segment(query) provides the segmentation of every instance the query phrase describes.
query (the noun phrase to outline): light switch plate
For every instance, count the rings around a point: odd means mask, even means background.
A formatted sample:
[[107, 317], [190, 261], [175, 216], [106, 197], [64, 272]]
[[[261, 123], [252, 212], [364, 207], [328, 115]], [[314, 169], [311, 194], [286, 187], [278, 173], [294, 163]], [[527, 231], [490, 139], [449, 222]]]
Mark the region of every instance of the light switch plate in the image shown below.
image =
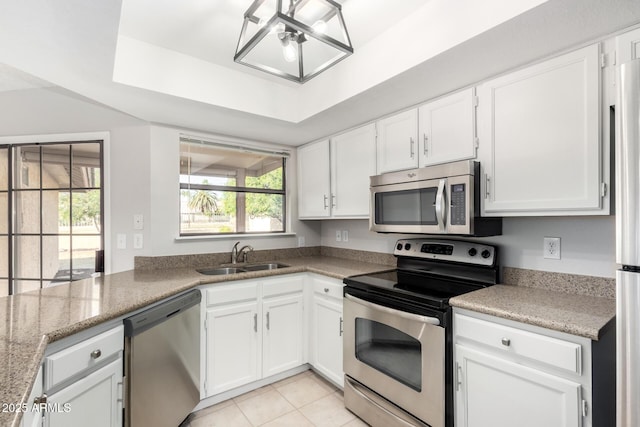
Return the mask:
[[117, 247], [117, 249], [126, 249], [126, 234], [125, 234], [119, 233], [121, 234], [117, 234], [116, 238], [117, 242], [116, 241]]
[[342, 230], [342, 241], [344, 242], [348, 242], [349, 238], [349, 235], [348, 230]]
[[143, 247], [143, 234], [139, 233], [137, 233], [133, 235], [133, 245], [134, 249], [142, 249]]

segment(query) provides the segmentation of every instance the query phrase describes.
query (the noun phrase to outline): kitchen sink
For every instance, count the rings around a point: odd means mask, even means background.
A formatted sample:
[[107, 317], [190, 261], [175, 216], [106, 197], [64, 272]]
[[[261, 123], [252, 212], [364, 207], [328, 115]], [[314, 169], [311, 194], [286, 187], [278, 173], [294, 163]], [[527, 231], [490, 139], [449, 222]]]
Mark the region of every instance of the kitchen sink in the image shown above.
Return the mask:
[[244, 267], [243, 268], [247, 271], [255, 271], [270, 270], [288, 267], [288, 265], [286, 265], [278, 263], [265, 263], [267, 264], [262, 264], [248, 265]]
[[247, 271], [242, 268], [230, 267], [221, 267], [219, 268], [215, 268], [197, 269], [196, 271], [202, 274], [209, 275], [224, 275], [240, 273]]
[[254, 271], [272, 270], [282, 268], [288, 267], [288, 265], [277, 263], [265, 263], [263, 264], [259, 264], [245, 265], [238, 267], [223, 267], [209, 268], [197, 269], [196, 271], [202, 274], [209, 275], [226, 275]]

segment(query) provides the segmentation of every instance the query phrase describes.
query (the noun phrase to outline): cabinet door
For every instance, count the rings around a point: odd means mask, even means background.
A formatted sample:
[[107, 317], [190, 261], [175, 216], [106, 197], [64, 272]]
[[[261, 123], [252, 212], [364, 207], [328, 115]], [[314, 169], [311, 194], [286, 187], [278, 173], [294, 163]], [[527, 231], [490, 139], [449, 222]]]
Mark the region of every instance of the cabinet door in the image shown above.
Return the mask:
[[482, 185], [484, 197], [483, 214], [494, 215], [532, 215], [583, 214], [601, 210], [601, 188], [600, 102], [600, 78], [599, 45], [593, 45], [507, 75], [485, 83], [478, 88], [478, 129], [480, 145], [478, 155], [486, 177]]
[[207, 309], [206, 318], [206, 352], [207, 356], [206, 369], [206, 395], [210, 396], [259, 379], [260, 375], [258, 354], [259, 350], [259, 323], [257, 302], [250, 302]]
[[45, 414], [45, 427], [84, 427], [88, 426], [97, 427], [114, 427], [122, 425], [122, 384], [123, 372], [122, 359], [120, 358], [48, 397], [47, 406], [48, 410]]
[[324, 140], [319, 142], [307, 145], [299, 148], [297, 153], [298, 157], [298, 214], [300, 218], [313, 218], [328, 217], [330, 213], [330, 171], [329, 140]]
[[343, 345], [342, 338], [343, 330], [342, 301], [325, 298], [320, 296], [314, 295], [313, 302], [313, 316], [312, 327], [314, 331], [312, 347], [313, 348], [312, 363], [315, 369], [337, 384], [343, 386], [344, 377], [343, 368]]
[[538, 427], [543, 426], [566, 427], [580, 427], [582, 418], [580, 412], [581, 404], [581, 388], [579, 384], [493, 356], [456, 345], [456, 426], [461, 427]]
[[417, 108], [377, 121], [377, 169], [378, 173], [408, 169], [414, 168], [418, 167], [418, 143]]
[[301, 292], [297, 294], [265, 299], [263, 303], [263, 376], [267, 377], [301, 365], [303, 361], [303, 296]]
[[369, 177], [376, 174], [376, 157], [375, 124], [371, 124], [335, 137], [331, 139], [331, 186], [332, 190], [331, 209], [333, 217], [357, 217], [368, 218], [369, 212]]
[[475, 124], [475, 103], [474, 88], [466, 90], [450, 95], [424, 105], [419, 108], [419, 161], [420, 167], [430, 165], [467, 159], [475, 158], [476, 137]]

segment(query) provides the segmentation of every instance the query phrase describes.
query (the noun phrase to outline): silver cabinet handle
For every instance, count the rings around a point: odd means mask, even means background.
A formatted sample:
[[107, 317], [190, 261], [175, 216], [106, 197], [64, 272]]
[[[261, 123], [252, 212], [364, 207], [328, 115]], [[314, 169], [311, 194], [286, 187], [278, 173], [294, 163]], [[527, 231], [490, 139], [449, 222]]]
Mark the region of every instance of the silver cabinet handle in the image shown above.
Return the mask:
[[332, 208], [335, 208], [336, 206], [336, 195], [334, 194], [331, 195], [332, 203]]
[[423, 152], [425, 156], [428, 156], [428, 136], [425, 134], [423, 134]]
[[491, 177], [490, 179], [489, 175], [485, 174], [485, 199], [489, 199], [491, 194], [490, 187], [491, 181]]
[[459, 391], [462, 384], [462, 368], [460, 364], [456, 363], [456, 381], [455, 379], [456, 385], [456, 391]]
[[324, 197], [324, 209], [326, 210], [328, 207], [328, 197], [326, 194], [322, 197]]
[[329, 288], [324, 288], [324, 292], [327, 293], [329, 292]]
[[98, 359], [102, 354], [100, 349], [97, 349], [90, 353], [90, 357], [93, 359]]
[[257, 313], [254, 313], [254, 332], [257, 332]]
[[406, 312], [401, 311], [386, 307], [366, 301], [346, 293], [345, 298], [349, 301], [351, 301], [357, 304], [377, 310], [386, 313], [406, 319], [410, 320], [424, 323], [436, 326], [440, 325], [439, 319], [434, 317], [424, 316]]
[[503, 337], [501, 340], [502, 345], [506, 346], [507, 347], [511, 346], [510, 345], [510, 339]]
[[410, 157], [413, 158], [414, 158], [415, 153], [414, 152], [414, 145], [415, 143], [413, 138], [411, 136], [410, 138]]
[[43, 394], [40, 396], [35, 398], [33, 402], [35, 405], [46, 404], [47, 402], [48, 397], [47, 394]]
[[339, 322], [339, 336], [342, 336], [343, 334], [343, 319], [344, 318], [340, 317]]
[[266, 326], [267, 330], [270, 330], [270, 314], [268, 311], [266, 314]]

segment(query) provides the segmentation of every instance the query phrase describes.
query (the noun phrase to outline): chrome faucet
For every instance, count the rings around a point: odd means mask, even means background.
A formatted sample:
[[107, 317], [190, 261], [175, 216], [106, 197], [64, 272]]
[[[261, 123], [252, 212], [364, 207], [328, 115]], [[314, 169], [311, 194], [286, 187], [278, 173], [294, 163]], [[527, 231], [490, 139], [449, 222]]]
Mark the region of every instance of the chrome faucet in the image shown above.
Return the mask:
[[238, 251], [238, 246], [240, 242], [241, 241], [239, 241], [235, 243], [231, 251], [231, 262], [232, 264], [236, 264], [237, 263]]
[[238, 256], [241, 255], [243, 256], [243, 261], [244, 263], [248, 262], [248, 253], [253, 252], [254, 250], [254, 248], [250, 245], [245, 245], [237, 252]]
[[241, 256], [243, 257], [243, 262], [248, 262], [248, 253], [254, 251], [254, 248], [250, 245], [246, 245], [238, 250], [238, 246], [240, 243], [240, 241], [236, 242], [231, 251], [231, 263], [235, 265], [238, 261], [238, 257]]

